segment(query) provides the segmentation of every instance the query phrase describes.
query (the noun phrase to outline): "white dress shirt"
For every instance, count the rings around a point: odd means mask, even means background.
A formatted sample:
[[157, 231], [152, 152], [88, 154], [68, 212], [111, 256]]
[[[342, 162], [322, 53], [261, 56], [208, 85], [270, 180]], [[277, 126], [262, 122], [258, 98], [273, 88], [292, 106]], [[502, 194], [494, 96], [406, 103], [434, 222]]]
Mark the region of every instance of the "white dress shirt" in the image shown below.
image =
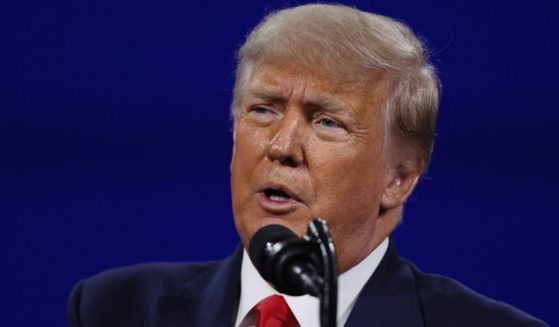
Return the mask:
[[[338, 281], [338, 299], [337, 326], [344, 326], [361, 290], [377, 268], [387, 250], [388, 244], [388, 237], [365, 258], [358, 264], [339, 276]], [[240, 327], [254, 327], [254, 318], [251, 314], [247, 316], [252, 308], [263, 299], [274, 294], [280, 294], [267, 283], [260, 275], [253, 264], [245, 250], [243, 254], [241, 273], [241, 292], [239, 306], [235, 326]], [[297, 296], [291, 296], [282, 294], [299, 323], [302, 327], [319, 327], [319, 299], [309, 295]]]

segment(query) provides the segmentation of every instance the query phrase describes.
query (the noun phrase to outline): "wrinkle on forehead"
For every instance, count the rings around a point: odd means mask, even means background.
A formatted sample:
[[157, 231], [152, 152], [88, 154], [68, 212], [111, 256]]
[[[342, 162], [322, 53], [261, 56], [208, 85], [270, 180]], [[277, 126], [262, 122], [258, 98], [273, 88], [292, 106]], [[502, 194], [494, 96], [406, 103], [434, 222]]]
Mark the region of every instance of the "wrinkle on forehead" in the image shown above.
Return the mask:
[[276, 101], [286, 102], [290, 100], [316, 104], [323, 108], [335, 111], [349, 106], [354, 108], [353, 98], [357, 96], [370, 98], [373, 105], [383, 92], [379, 92], [379, 83], [361, 76], [347, 76], [343, 79], [338, 78], [316, 68], [312, 69], [292, 63], [268, 62], [251, 67], [249, 77], [245, 79], [241, 96]]
[[301, 103], [318, 107], [329, 112], [338, 113], [352, 107], [352, 104], [328, 93], [320, 91], [308, 86], [308, 82], [302, 80], [290, 85], [283, 85], [278, 87], [267, 85], [259, 85], [247, 88], [246, 95], [249, 99], [262, 100], [268, 102], [285, 104], [290, 103]]

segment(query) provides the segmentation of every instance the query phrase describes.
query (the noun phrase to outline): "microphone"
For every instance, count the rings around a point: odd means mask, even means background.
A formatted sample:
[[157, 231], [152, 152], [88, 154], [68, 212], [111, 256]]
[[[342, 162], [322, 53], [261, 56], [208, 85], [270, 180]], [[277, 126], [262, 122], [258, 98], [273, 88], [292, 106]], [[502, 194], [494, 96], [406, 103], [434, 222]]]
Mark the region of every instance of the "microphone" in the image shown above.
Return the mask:
[[324, 281], [321, 274], [323, 269], [320, 257], [320, 253], [316, 253], [316, 247], [307, 238], [300, 238], [288, 228], [280, 225], [268, 225], [257, 231], [251, 239], [248, 251], [251, 260], [262, 277], [267, 281], [278, 291], [285, 294], [295, 296], [309, 294], [316, 297], [320, 297]]

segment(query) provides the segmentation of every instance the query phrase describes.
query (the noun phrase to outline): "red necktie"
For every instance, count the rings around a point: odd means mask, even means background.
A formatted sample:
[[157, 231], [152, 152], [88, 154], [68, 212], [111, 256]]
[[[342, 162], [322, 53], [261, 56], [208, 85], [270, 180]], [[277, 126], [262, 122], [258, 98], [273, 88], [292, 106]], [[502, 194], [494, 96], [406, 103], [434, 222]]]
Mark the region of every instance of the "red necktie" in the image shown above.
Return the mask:
[[299, 327], [298, 323], [293, 313], [283, 297], [279, 295], [272, 295], [262, 300], [253, 308], [256, 319], [255, 327]]

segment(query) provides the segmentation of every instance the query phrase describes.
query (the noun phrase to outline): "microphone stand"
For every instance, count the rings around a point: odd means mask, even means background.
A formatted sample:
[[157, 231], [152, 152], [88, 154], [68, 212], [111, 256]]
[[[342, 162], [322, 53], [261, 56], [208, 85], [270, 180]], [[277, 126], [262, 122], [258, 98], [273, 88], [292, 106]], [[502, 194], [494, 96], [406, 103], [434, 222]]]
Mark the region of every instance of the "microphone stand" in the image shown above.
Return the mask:
[[335, 248], [332, 240], [328, 232], [328, 229], [325, 221], [319, 218], [310, 221], [305, 237], [318, 247], [323, 271], [323, 281], [319, 298], [320, 302], [320, 321], [321, 327], [335, 327], [337, 316], [337, 263], [335, 253]]

